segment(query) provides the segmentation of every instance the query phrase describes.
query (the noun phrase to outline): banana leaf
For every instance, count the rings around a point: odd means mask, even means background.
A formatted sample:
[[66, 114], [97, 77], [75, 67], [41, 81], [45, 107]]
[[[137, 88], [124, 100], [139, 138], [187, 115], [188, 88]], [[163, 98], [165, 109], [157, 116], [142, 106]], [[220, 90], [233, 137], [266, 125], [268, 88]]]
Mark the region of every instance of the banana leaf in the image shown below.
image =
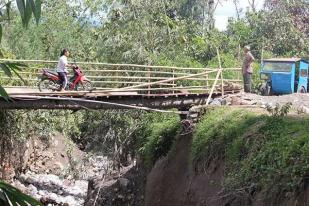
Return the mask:
[[30, 196], [23, 193], [18, 189], [8, 184], [1, 181], [0, 182], [0, 205], [9, 206], [43, 206], [42, 204]]

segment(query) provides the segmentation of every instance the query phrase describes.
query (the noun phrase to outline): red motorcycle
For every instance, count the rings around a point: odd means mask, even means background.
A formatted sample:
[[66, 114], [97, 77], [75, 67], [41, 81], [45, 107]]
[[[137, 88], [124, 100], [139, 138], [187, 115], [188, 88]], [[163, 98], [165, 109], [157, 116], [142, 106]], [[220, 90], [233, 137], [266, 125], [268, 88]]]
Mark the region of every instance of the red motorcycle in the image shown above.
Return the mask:
[[[84, 75], [79, 67], [75, 65], [72, 66], [72, 67], [74, 74], [71, 78], [68, 79], [68, 83], [65, 89], [65, 90], [86, 91], [90, 91], [93, 89], [91, 81]], [[59, 91], [61, 86], [61, 81], [59, 76], [57, 72], [46, 69], [43, 69], [42, 72], [41, 79], [38, 84], [39, 90], [42, 91], [46, 90], [53, 91]]]

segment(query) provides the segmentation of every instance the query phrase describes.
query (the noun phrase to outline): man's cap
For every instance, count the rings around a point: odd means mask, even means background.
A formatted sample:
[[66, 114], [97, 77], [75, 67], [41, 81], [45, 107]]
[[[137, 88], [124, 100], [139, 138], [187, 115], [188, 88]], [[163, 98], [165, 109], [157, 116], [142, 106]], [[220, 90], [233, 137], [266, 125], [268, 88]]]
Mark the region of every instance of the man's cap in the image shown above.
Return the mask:
[[250, 51], [250, 47], [251, 46], [248, 45], [244, 46], [244, 48]]

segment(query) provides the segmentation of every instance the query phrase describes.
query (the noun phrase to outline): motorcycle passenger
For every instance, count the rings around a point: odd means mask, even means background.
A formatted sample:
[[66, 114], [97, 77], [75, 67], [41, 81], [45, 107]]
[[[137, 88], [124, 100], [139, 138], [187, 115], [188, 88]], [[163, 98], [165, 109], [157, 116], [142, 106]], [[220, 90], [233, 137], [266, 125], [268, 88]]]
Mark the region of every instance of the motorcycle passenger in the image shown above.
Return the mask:
[[68, 72], [67, 67], [69, 66], [67, 58], [70, 54], [69, 50], [65, 48], [65, 49], [62, 50], [60, 56], [57, 67], [57, 72], [60, 78], [61, 83], [60, 92], [66, 91], [65, 90], [65, 89], [68, 83], [68, 76], [67, 78]]

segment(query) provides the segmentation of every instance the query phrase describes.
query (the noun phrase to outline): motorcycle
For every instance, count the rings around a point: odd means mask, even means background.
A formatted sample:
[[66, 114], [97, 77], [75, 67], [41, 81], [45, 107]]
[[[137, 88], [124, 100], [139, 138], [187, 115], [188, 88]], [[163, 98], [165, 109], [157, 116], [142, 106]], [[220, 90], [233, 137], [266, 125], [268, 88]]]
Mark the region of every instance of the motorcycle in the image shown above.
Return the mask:
[[[82, 72], [80, 68], [76, 65], [73, 65], [72, 67], [74, 75], [70, 78], [68, 79], [68, 83], [65, 89], [65, 90], [69, 90], [74, 91], [72, 90], [79, 91], [90, 91], [93, 89], [92, 84], [92, 82], [88, 79], [86, 77]], [[42, 71], [42, 75], [41, 75], [39, 83], [38, 82], [39, 91], [49, 90], [50, 91], [59, 91], [61, 87], [61, 81], [59, 76], [57, 72], [49, 70], [45, 68]]]

